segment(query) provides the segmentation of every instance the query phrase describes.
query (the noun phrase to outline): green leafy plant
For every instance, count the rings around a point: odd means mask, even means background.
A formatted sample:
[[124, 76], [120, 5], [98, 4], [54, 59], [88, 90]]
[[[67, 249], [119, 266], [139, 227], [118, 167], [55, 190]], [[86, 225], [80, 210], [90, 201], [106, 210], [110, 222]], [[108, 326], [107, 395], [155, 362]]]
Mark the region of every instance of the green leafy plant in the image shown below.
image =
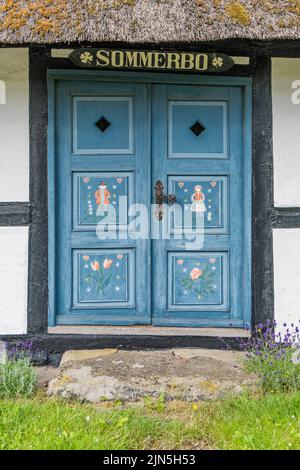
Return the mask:
[[289, 327], [285, 322], [283, 325], [283, 333], [280, 332], [276, 334], [275, 331], [277, 326], [275, 322], [268, 321], [266, 325], [260, 324], [255, 327], [255, 333], [251, 340], [246, 341], [242, 339], [238, 340], [240, 348], [247, 354], [244, 363], [244, 367], [247, 372], [257, 374], [260, 378], [264, 392], [292, 392], [300, 390], [300, 358], [299, 339], [300, 331], [299, 327], [292, 324]]
[[28, 397], [32, 396], [37, 386], [37, 377], [30, 360], [30, 356], [28, 353], [28, 349], [22, 351], [22, 347], [16, 346], [9, 350], [5, 361], [0, 366], [0, 398], [5, 399]]
[[166, 398], [164, 394], [162, 393], [159, 397], [155, 398], [148, 396], [144, 398], [144, 403], [145, 407], [149, 410], [158, 412], [159, 413], [164, 411], [166, 407]]

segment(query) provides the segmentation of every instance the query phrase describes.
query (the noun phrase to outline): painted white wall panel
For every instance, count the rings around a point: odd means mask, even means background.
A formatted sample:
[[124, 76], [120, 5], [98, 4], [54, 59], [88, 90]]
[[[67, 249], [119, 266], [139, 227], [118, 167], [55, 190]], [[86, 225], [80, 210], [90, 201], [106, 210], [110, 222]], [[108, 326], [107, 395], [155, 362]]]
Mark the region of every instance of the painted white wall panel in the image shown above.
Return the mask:
[[0, 201], [29, 201], [29, 104], [28, 49], [0, 49], [0, 81], [5, 82], [5, 104], [0, 104]]
[[28, 269], [28, 227], [0, 227], [0, 334], [24, 334], [27, 330], [27, 291]]
[[274, 149], [274, 192], [275, 205], [284, 207], [293, 206], [295, 207], [300, 206], [300, 103], [293, 102], [292, 98], [296, 96], [297, 90], [291, 88], [296, 81], [300, 81], [300, 59], [291, 59], [277, 58], [272, 60], [272, 84], [273, 106], [273, 127], [274, 135], [273, 139]]
[[274, 278], [275, 300], [275, 318], [279, 324], [297, 322], [300, 320], [300, 265], [299, 261], [300, 247], [300, 229], [275, 229], [273, 232], [274, 248]]

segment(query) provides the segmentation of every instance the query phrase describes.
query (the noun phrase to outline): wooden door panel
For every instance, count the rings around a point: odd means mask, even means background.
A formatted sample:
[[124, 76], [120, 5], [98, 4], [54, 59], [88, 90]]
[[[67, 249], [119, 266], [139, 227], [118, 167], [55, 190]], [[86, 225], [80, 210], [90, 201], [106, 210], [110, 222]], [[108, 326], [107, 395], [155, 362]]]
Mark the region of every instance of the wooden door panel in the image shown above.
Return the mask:
[[130, 307], [134, 308], [135, 304], [135, 257], [133, 248], [132, 250], [102, 248], [100, 249], [87, 250], [82, 249], [73, 251], [73, 308], [87, 309], [88, 308], [99, 308], [116, 307], [121, 308]]
[[121, 96], [85, 96], [77, 97], [73, 97], [73, 154], [103, 154], [107, 155], [114, 154], [128, 154], [133, 153], [133, 98]]
[[74, 80], [58, 82], [56, 92], [56, 140], [55, 159], [57, 171], [54, 188], [57, 192], [56, 225], [56, 273], [55, 324], [146, 324], [151, 322], [150, 261], [150, 239], [136, 240], [127, 235], [128, 207], [135, 203], [141, 203], [148, 207], [150, 200], [150, 129], [148, 115], [148, 92], [147, 85]]
[[228, 253], [212, 252], [168, 252], [168, 310], [173, 310], [188, 311], [192, 310], [199, 311], [228, 311], [228, 302], [229, 296], [228, 287]]
[[[245, 128], [242, 88], [175, 85], [154, 85], [152, 96], [152, 163], [153, 185], [157, 179], [163, 181], [167, 193], [175, 195], [180, 210], [174, 209], [164, 216], [168, 218], [169, 236], [153, 242], [153, 322], [157, 325], [190, 326], [243, 326], [250, 315], [251, 306], [247, 301], [250, 288], [250, 270], [245, 255], [249, 250], [249, 235], [245, 236], [245, 228], [251, 218], [249, 206], [249, 194], [245, 194], [244, 187], [250, 188], [251, 174], [244, 172], [248, 165], [244, 160], [245, 143], [250, 128]], [[196, 219], [202, 222], [195, 232]], [[184, 226], [184, 235], [180, 237]], [[197, 236], [193, 242], [192, 235]]]
[[168, 124], [169, 122], [168, 136], [169, 158], [228, 158], [228, 153], [227, 106], [227, 102], [217, 101], [186, 100], [186, 101], [177, 100], [175, 101], [169, 101], [168, 112]]
[[[198, 175], [189, 176], [185, 175], [168, 176], [168, 193], [176, 195], [176, 202], [182, 210], [176, 218], [176, 213], [170, 222], [171, 224], [170, 230], [172, 235], [182, 231], [182, 222], [185, 217], [186, 220], [185, 227], [186, 233], [190, 231], [193, 233], [196, 228], [196, 215], [202, 213], [203, 216], [204, 230], [206, 234], [225, 234], [229, 231], [228, 208], [228, 177], [213, 175]], [[204, 201], [195, 202], [195, 196], [200, 189]], [[191, 204], [190, 208], [187, 204]]]
[[[83, 172], [73, 173], [73, 230], [95, 230], [97, 224], [107, 224], [109, 205], [116, 211], [112, 213], [110, 219], [112, 224], [112, 228], [125, 229], [128, 222], [128, 208], [134, 201], [134, 182], [133, 173], [117, 172]], [[101, 187], [106, 189], [102, 191]], [[104, 193], [102, 198], [102, 192]]]
[[[141, 78], [127, 82], [102, 80], [60, 80], [55, 83], [55, 141], [51, 171], [55, 175], [49, 186], [53, 226], [50, 238], [51, 252], [55, 254], [51, 262], [51, 285], [54, 289], [50, 324], [149, 324], [171, 326], [243, 326], [250, 317], [250, 278], [251, 164], [246, 158], [250, 149], [249, 102], [246, 116], [244, 88], [240, 85], [214, 86], [195, 84], [164, 84], [162, 77], [158, 84], [142, 83]], [[155, 204], [154, 185], [158, 179], [164, 183], [164, 193], [176, 195], [177, 205], [175, 211], [164, 216], [163, 222], [167, 228], [167, 237], [158, 239], [135, 238], [127, 229], [132, 220], [127, 211], [135, 203], [143, 205], [148, 211], [149, 235], [151, 228], [151, 202]], [[203, 225], [195, 231], [197, 217], [202, 217]], [[98, 230], [108, 235], [100, 240]], [[110, 206], [116, 218], [111, 219]], [[185, 234], [181, 236], [184, 221]]]

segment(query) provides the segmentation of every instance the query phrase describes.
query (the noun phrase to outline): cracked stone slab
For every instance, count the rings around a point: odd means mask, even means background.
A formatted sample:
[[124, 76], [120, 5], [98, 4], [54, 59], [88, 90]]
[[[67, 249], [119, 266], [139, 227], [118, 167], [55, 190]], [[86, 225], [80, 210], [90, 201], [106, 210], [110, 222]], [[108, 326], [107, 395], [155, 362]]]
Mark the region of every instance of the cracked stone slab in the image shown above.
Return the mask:
[[56, 375], [50, 382], [48, 386], [48, 394], [68, 398], [74, 398], [91, 402], [99, 402], [106, 400], [138, 401], [149, 396], [155, 398], [163, 395], [168, 399], [192, 401], [217, 399], [229, 393], [241, 393], [243, 389], [256, 386], [257, 382], [256, 378], [245, 373], [240, 365], [241, 356], [229, 351], [214, 351], [190, 349], [178, 350], [147, 351], [100, 350], [103, 354], [98, 354], [94, 351], [80, 355], [80, 351], [75, 354], [68, 354], [66, 359], [62, 361]]

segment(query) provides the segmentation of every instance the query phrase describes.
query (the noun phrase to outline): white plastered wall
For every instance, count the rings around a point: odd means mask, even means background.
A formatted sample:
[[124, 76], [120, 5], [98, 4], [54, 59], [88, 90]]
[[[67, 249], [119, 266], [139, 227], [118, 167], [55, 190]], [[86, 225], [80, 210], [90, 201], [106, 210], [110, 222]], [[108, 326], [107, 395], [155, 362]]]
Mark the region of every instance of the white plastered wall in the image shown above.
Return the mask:
[[0, 227], [0, 334], [19, 334], [26, 333], [27, 327], [27, 295], [28, 249], [28, 227]]
[[[19, 48], [2, 48], [0, 52], [0, 202], [25, 202], [29, 200], [29, 85], [28, 62], [28, 50]], [[27, 283], [28, 261], [28, 227], [0, 227], [0, 334], [21, 334], [26, 333], [27, 323]]]
[[300, 271], [299, 267], [300, 241], [300, 229], [275, 229], [273, 233], [274, 247], [274, 277], [275, 299], [275, 317], [280, 326], [284, 323], [298, 323], [300, 319]]
[[[274, 169], [274, 203], [276, 207], [300, 207], [300, 59], [289, 59], [277, 58], [272, 60], [273, 125]], [[275, 229], [273, 233], [274, 247], [274, 278], [275, 300], [275, 317], [279, 324], [296, 322], [300, 321], [300, 229]]]
[[272, 60], [272, 80], [273, 102], [273, 124], [274, 166], [274, 202], [276, 207], [300, 207], [300, 59], [287, 59], [277, 58]]
[[28, 65], [28, 49], [9, 49], [0, 49], [0, 81], [5, 83], [5, 104], [0, 104], [0, 202], [15, 201], [28, 201], [29, 197], [29, 88]]

